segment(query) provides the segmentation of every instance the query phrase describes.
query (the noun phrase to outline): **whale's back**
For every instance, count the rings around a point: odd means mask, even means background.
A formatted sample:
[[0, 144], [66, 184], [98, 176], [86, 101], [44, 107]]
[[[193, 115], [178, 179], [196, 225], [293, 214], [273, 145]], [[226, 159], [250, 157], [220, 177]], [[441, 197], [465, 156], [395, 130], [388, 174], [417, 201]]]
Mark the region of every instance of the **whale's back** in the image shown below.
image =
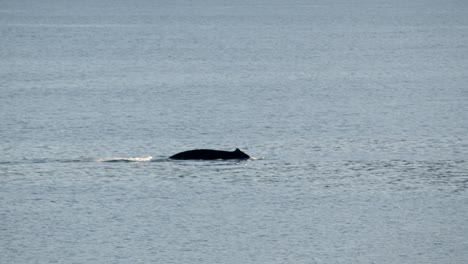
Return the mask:
[[232, 152], [219, 150], [205, 149], [196, 149], [192, 150], [181, 152], [170, 157], [170, 159], [183, 160], [211, 160], [240, 159], [248, 159], [251, 157], [238, 149]]

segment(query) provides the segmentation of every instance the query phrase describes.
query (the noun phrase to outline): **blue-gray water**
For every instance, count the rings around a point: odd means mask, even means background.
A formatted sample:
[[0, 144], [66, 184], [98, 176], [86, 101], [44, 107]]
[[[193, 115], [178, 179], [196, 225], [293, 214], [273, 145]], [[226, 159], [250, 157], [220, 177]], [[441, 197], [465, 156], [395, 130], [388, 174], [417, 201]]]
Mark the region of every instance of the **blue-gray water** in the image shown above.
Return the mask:
[[[465, 263], [468, 258], [468, 5], [467, 1], [322, 1], [186, 1], [51, 1], [13, 0], [0, 3], [0, 263], [373, 263]], [[237, 147], [259, 159], [239, 162], [204, 162], [170, 161], [165, 158], [186, 149], [203, 148], [233, 150]], [[104, 162], [118, 158], [137, 158], [132, 162]]]

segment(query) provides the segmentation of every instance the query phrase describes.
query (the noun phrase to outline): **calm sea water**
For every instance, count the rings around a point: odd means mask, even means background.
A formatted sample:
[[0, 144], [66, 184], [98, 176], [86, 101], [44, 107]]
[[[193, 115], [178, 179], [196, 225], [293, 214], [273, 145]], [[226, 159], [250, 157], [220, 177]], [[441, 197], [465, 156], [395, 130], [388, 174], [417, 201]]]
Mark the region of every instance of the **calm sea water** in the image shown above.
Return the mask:
[[[468, 6], [465, 1], [260, 1], [50, 1], [0, 0], [0, 263], [461, 263], [465, 263], [468, 258]], [[237, 147], [258, 159], [239, 162], [168, 161], [166, 157], [181, 151], [197, 148], [233, 150]]]

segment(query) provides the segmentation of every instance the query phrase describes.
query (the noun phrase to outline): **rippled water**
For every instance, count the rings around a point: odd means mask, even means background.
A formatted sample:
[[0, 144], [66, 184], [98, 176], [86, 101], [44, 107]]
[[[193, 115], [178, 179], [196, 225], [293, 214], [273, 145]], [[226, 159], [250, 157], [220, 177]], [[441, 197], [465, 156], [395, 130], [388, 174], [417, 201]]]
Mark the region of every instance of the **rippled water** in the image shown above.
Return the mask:
[[[208, 1], [198, 2], [126, 1], [19, 1], [0, 1], [0, 263], [464, 263], [468, 258], [467, 197], [468, 171], [468, 5], [461, 1], [361, 1], [352, 4], [347, 1]], [[245, 161], [172, 161], [167, 158], [175, 153], [193, 148], [241, 149], [257, 159]]]

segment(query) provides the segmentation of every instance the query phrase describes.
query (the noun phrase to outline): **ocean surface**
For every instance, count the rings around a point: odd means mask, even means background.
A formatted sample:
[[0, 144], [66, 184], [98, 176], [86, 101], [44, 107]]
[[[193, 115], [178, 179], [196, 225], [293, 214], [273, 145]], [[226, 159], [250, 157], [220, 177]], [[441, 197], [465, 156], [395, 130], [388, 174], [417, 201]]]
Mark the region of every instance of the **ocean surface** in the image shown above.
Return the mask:
[[[114, 1], [4, 0], [0, 2], [0, 263], [197, 263], [292, 263], [409, 263], [466, 263], [468, 256], [468, 2], [428, 0], [362, 1], [293, 0], [173, 1]], [[199, 148], [230, 150], [239, 148], [257, 159], [242, 161], [171, 161], [168, 157], [181, 151]]]

